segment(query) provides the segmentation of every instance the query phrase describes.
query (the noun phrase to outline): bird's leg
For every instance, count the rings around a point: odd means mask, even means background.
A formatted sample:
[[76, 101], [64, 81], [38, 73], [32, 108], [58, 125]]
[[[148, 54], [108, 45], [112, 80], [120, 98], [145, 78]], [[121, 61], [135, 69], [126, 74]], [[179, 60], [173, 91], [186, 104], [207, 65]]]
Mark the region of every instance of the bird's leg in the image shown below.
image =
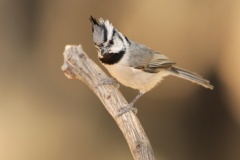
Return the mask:
[[119, 89], [120, 85], [116, 79], [114, 78], [107, 78], [100, 80], [98, 84], [99, 85], [112, 85], [116, 87], [117, 89], [118, 87]]
[[137, 111], [137, 108], [133, 107], [133, 106], [135, 103], [145, 92], [141, 92], [141, 90], [138, 95], [133, 99], [133, 101], [129, 103], [126, 107], [121, 110], [120, 111], [118, 115], [119, 116], [120, 116], [125, 113], [129, 111], [130, 110], [132, 110], [136, 115]]

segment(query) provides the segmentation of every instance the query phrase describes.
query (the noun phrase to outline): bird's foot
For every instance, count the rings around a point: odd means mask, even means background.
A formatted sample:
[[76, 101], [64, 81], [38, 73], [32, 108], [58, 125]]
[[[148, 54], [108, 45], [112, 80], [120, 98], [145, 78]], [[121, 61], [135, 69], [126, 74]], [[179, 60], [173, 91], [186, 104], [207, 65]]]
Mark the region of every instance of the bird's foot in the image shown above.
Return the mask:
[[99, 85], [112, 85], [116, 87], [117, 89], [118, 87], [119, 89], [120, 85], [116, 79], [114, 78], [107, 78], [100, 80], [98, 84]]
[[133, 113], [137, 114], [137, 108], [133, 107], [133, 104], [131, 103], [125, 107], [121, 109], [120, 110], [118, 114], [117, 115], [118, 117], [124, 114], [125, 113], [129, 112], [130, 110], [134, 112]]

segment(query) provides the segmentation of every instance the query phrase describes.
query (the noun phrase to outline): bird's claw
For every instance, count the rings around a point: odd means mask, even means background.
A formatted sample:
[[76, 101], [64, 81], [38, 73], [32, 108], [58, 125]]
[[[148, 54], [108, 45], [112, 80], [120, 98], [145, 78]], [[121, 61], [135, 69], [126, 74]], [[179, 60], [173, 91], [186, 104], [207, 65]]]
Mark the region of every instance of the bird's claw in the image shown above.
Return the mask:
[[118, 87], [119, 89], [120, 85], [116, 79], [114, 78], [107, 78], [100, 80], [98, 84], [99, 85], [112, 85], [116, 87], [117, 89]]
[[125, 113], [129, 112], [130, 110], [135, 114], [137, 114], [137, 108], [134, 107], [130, 104], [124, 108], [120, 109], [119, 113], [117, 115], [118, 117], [124, 114]]

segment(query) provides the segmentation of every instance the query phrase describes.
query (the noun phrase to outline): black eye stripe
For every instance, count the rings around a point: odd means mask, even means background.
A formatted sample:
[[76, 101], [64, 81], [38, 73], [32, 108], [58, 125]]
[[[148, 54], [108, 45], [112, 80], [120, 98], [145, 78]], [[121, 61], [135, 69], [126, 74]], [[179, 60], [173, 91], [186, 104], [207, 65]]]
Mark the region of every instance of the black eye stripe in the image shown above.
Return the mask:
[[108, 33], [106, 26], [105, 25], [103, 26], [104, 32], [104, 39], [103, 39], [105, 43], [107, 41], [107, 37]]
[[114, 43], [113, 38], [116, 33], [116, 31], [117, 30], [113, 29], [112, 35], [111, 39], [112, 38], [109, 42], [109, 45], [113, 45]]
[[124, 36], [126, 40], [129, 45], [131, 44], [129, 40], [126, 36]]
[[118, 36], [123, 43], [123, 38], [119, 35]]
[[116, 30], [114, 28], [113, 31], [112, 37], [114, 37], [115, 33], [116, 35]]

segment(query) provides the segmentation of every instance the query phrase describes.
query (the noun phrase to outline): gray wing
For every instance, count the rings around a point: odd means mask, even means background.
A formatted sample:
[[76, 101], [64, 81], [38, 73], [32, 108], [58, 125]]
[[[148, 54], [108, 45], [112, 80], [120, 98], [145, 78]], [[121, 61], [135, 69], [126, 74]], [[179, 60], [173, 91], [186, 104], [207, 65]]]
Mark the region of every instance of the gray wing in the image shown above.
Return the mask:
[[207, 88], [212, 89], [213, 89], [213, 85], [211, 85], [209, 81], [196, 74], [173, 65], [177, 63], [175, 63], [170, 61], [166, 56], [154, 51], [147, 47], [143, 45], [130, 41], [133, 43], [134, 47], [129, 48], [131, 53], [129, 58], [129, 62], [130, 66], [136, 68], [136, 69], [140, 69], [146, 72], [155, 73], [159, 72], [161, 68], [162, 69], [167, 69], [171, 75], [173, 75], [195, 83]]
[[170, 61], [165, 55], [159, 53], [152, 50], [146, 46], [143, 45], [135, 42], [133, 42], [134, 47], [130, 47], [130, 54], [131, 52], [129, 59], [130, 57], [130, 66], [136, 68], [136, 69], [140, 69], [147, 72], [154, 73], [159, 72], [160, 69], [165, 68], [169, 68], [176, 63]]

